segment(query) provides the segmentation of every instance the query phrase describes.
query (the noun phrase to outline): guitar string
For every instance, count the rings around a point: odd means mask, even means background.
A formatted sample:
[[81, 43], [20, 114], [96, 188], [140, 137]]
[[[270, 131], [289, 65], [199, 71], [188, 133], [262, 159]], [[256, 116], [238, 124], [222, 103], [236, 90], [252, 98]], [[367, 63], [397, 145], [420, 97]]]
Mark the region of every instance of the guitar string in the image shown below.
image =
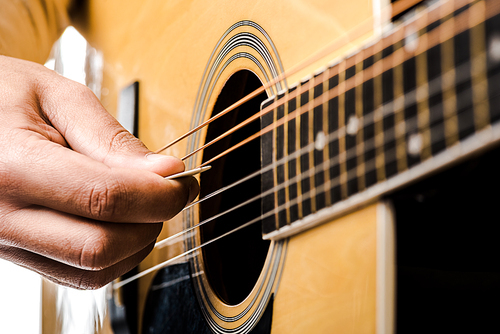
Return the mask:
[[[283, 124], [289, 119], [295, 115], [293, 114], [301, 111], [300, 115], [309, 110], [303, 109], [309, 105], [305, 105], [298, 108], [299, 111], [295, 111], [287, 115], [287, 117], [282, 118], [276, 122], [264, 129], [248, 138], [236, 145], [236, 148], [240, 147], [248, 142], [257, 138], [262, 134], [272, 130]], [[332, 92], [338, 91], [338, 86], [326, 92], [320, 94], [315, 100], [316, 101], [312, 108], [315, 108], [323, 103], [319, 103], [321, 97], [326, 94], [331, 98]], [[433, 44], [429, 44], [429, 40], [427, 40], [427, 44], [424, 52], [431, 48], [433, 46], [438, 45], [435, 40], [438, 38], [434, 38], [434, 39], [430, 41]], [[398, 56], [396, 52], [404, 52], [399, 49], [392, 55], [391, 55], [380, 61], [391, 62], [392, 60], [392, 56]], [[263, 113], [272, 111], [276, 105], [277, 100], [273, 104], [262, 110]], [[215, 158], [204, 163], [202, 165], [206, 165], [217, 158], [219, 158], [225, 154], [229, 153], [229, 149], [224, 152], [220, 154]], [[402, 61], [400, 56], [397, 64], [394, 64], [394, 67], [401, 65], [406, 59]], [[305, 88], [309, 88], [311, 82], [308, 82], [307, 85], [303, 85], [304, 89], [299, 93], [303, 93], [306, 91]], [[290, 93], [296, 95], [291, 95], [294, 99], [298, 94], [297, 90]], [[356, 75], [346, 81], [347, 83], [351, 82], [350, 85], [353, 85], [351, 79], [355, 79]], [[192, 203], [189, 207], [200, 202], [199, 201]], [[341, 91], [345, 91], [348, 89], [341, 89]], [[460, 75], [463, 71], [458, 71]], [[416, 56], [422, 53], [422, 52], [415, 55]], [[298, 114], [295, 118], [299, 116]], [[461, 32], [463, 29], [460, 29]], [[429, 82], [430, 85], [432, 82]]]
[[[346, 184], [351, 180], [359, 178], [357, 174], [350, 178], [349, 171], [346, 170], [347, 178], [343, 183], [340, 181], [341, 175], [339, 175], [314, 188], [281, 205], [277, 206], [274, 210], [270, 211], [243, 224], [217, 237], [215, 237], [199, 245], [189, 249], [182, 253], [143, 271], [122, 281], [113, 284], [113, 288], [116, 290], [129, 283], [166, 266], [212, 243], [266, 218], [274, 215], [281, 210], [286, 208], [306, 199], [310, 199], [317, 194], [330, 190], [336, 186], [342, 186], [342, 184]], [[330, 160], [326, 161], [300, 174], [308, 174], [310, 178], [319, 172], [327, 172], [330, 168], [339, 164], [334, 163], [341, 156], [337, 156]], [[418, 114], [410, 119], [399, 122], [390, 130], [385, 133], [395, 132], [397, 125], [403, 124], [410, 125], [418, 130]], [[432, 133], [441, 140], [447, 138], [444, 128], [440, 122], [428, 127], [428, 131], [435, 127], [439, 127]], [[397, 158], [385, 162], [384, 169], [387, 164], [398, 161], [396, 152], [397, 146], [384, 151], [385, 155], [393, 155]], [[365, 172], [365, 176], [368, 172], [377, 170], [376, 161], [377, 156], [365, 161], [365, 165], [373, 168]], [[343, 159], [343, 164], [348, 160], [347, 155], [348, 151], [356, 153], [359, 144], [347, 150]], [[443, 124], [456, 115], [454, 113], [447, 116], [443, 116]], [[372, 145], [371, 149], [375, 148], [375, 138], [365, 143], [364, 148], [368, 144]], [[425, 149], [430, 147], [437, 142], [430, 142], [428, 146], [423, 145], [419, 151], [419, 153]], [[403, 133], [400, 137], [386, 138], [391, 141], [395, 141], [399, 138], [405, 137], [406, 133]], [[289, 186], [293, 181], [290, 179], [284, 182], [283, 187]], [[494, 79], [500, 79], [500, 74], [496, 74]], [[448, 139], [456, 135], [453, 133], [448, 135]], [[335, 137], [332, 141], [340, 139]], [[353, 154], [354, 158], [357, 155]]]
[[[219, 239], [219, 238], [224, 236], [228, 234], [225, 234], [215, 239], [208, 241], [210, 243], [214, 242], [214, 241]], [[248, 223], [245, 224], [236, 229], [235, 230], [235, 231], [240, 229], [249, 225]], [[194, 249], [192, 249], [188, 252], [190, 252], [194, 251]], [[262, 217], [258, 217], [259, 220], [263, 218]], [[367, 142], [363, 143], [365, 145], [368, 143], [365, 143]], [[326, 172], [326, 171], [327, 170], [323, 171]], [[307, 172], [308, 171], [304, 172], [307, 173]], [[201, 244], [200, 246], [202, 246]]]
[[[305, 199], [312, 198], [318, 193], [330, 190], [336, 186], [342, 185], [341, 178], [341, 174], [283, 204], [270, 211], [243, 224], [236, 228], [205, 242], [159, 264], [145, 270], [133, 276], [114, 285], [114, 288], [117, 289], [130, 282], [162, 268], [171, 263], [218, 240], [277, 213], [288, 206], [291, 206]], [[312, 177], [319, 172], [328, 172], [331, 167], [344, 163], [350, 158], [357, 156], [357, 149], [361, 143], [349, 149], [344, 153], [344, 157], [337, 156], [310, 169], [301, 173], [300, 176], [307, 174]], [[446, 116], [444, 114], [442, 123], [430, 124], [437, 119], [429, 119], [430, 126], [425, 129], [432, 131], [435, 141], [421, 147], [418, 154], [426, 148], [429, 148], [438, 141], [457, 135], [453, 133], [446, 135], [444, 127], [440, 126], [457, 115], [451, 114]], [[418, 130], [418, 114], [411, 118], [395, 124], [393, 128], [386, 131], [384, 137], [388, 140], [383, 142], [382, 148], [388, 141], [395, 141], [399, 138], [405, 137], [408, 133], [403, 133], [398, 136], [395, 134], [396, 128], [403, 123], [408, 128]], [[384, 166], [390, 163], [399, 160], [396, 153], [397, 147], [394, 147], [388, 150], [384, 150], [384, 154], [396, 157], [386, 162]], [[368, 172], [378, 170], [375, 161], [377, 156], [365, 161], [365, 166], [371, 167], [365, 174], [365, 176]], [[365, 152], [376, 147], [375, 138], [363, 143]], [[276, 191], [280, 188], [286, 187], [295, 182], [298, 177], [295, 177], [284, 182], [279, 188], [275, 187], [272, 191]], [[347, 184], [350, 180], [359, 178], [358, 174], [349, 178], [349, 171], [345, 171], [347, 177], [343, 184]], [[329, 143], [341, 138], [332, 134]], [[500, 73], [495, 75], [492, 79], [495, 80], [500, 78]], [[446, 102], [444, 98], [436, 107]], [[404, 108], [400, 108], [395, 112], [404, 110]], [[472, 105], [468, 110], [475, 108]], [[310, 144], [310, 149], [315, 145]], [[476, 101], [480, 104], [483, 101]], [[298, 182], [304, 179], [299, 178]], [[437, 130], [431, 130], [437, 128]]]
[[[209, 119], [159, 149], [154, 152], [159, 153], [163, 151], [191, 135], [195, 133], [209, 124], [213, 121], [223, 116], [264, 91], [303, 69], [328, 56], [335, 51], [365, 35], [373, 30], [373, 17], [364, 21], [347, 33], [339, 37], [328, 46], [314, 54], [309, 58], [303, 62], [296, 65], [264, 84], [264, 85]], [[422, 14], [419, 14], [413, 19], [397, 29], [402, 29], [411, 24], [415, 24], [415, 29], [420, 30], [430, 23], [424, 20]], [[382, 9], [381, 17], [388, 16], [393, 8], [389, 5]], [[443, 13], [443, 16], [451, 14], [453, 12], [446, 7], [447, 11]], [[471, 0], [466, 3], [471, 3], [479, 0]], [[379, 40], [384, 41], [383, 38]]]
[[[310, 80], [295, 90], [287, 94], [282, 99], [275, 101], [271, 104], [236, 126], [227, 131], [211, 141], [196, 149], [181, 159], [183, 160], [189, 158], [195, 154], [238, 130], [244, 126], [258, 119], [263, 115], [268, 113], [290, 101], [311, 89], [312, 81]], [[409, 52], [403, 47], [384, 58], [378, 61], [383, 61], [387, 64], [391, 64], [391, 68], [395, 67], [400, 65], [409, 59], [417, 56], [435, 46], [441, 43], [440, 36], [440, 26], [428, 34], [428, 41], [426, 49], [415, 52]], [[351, 89], [356, 87], [357, 80], [361, 77], [363, 81], [357, 85], [363, 84], [386, 71], [387, 69], [383, 68], [378, 71], [371, 70], [369, 71], [364, 70], [360, 71], [345, 81], [341, 88], [338, 85], [327, 92], [322, 93], [313, 100], [315, 101], [314, 108], [322, 104], [319, 98], [326, 93], [340, 95]], [[281, 119], [281, 124], [275, 126], [269, 125], [267, 131], [264, 129], [250, 136], [243, 141], [230, 148], [211, 159], [201, 164], [200, 166], [205, 166], [251, 141], [257, 138], [262, 134], [268, 132], [285, 122]], [[465, 24], [460, 22], [454, 25], [456, 27], [454, 36], [467, 29], [470, 29], [470, 21]], [[328, 80], [337, 75], [337, 73], [323, 81], [324, 85]], [[400, 40], [391, 45], [399, 44]], [[404, 57], [399, 57], [402, 52]], [[347, 61], [343, 59], [343, 64]]]
[[197, 126], [178, 138], [155, 151], [155, 153], [159, 153], [163, 151], [198, 131], [212, 122], [233, 110], [254, 97], [262, 93], [267, 89], [271, 88], [281, 81], [296, 73], [319, 60], [329, 55], [343, 46], [348, 44], [370, 32], [373, 25], [373, 19], [370, 18], [362, 22], [348, 33], [339, 37], [323, 49], [312, 55], [303, 62], [291, 67], [289, 70], [282, 73], [248, 95], [244, 97], [219, 113]]
[[[214, 192], [207, 195], [203, 198], [185, 207], [183, 211], [188, 209], [208, 199], [262, 174], [299, 157], [303, 154], [312, 152], [316, 145], [314, 142], [286, 156], [259, 170], [248, 175], [241, 179]], [[162, 247], [173, 239], [177, 238], [190, 231], [239, 208], [275, 191], [285, 187], [278, 186], [233, 207], [223, 212], [217, 214], [182, 231], [176, 233], [156, 243], [154, 247]], [[440, 77], [434, 79], [424, 84], [430, 88], [427, 95], [432, 96], [440, 91], [445, 91], [469, 80], [466, 69], [471, 62], [460, 65], [451, 71], [457, 71], [456, 82], [449, 82], [444, 86], [440, 85]], [[389, 115], [396, 113], [394, 105], [402, 105], [395, 101], [390, 101], [373, 111], [364, 115], [358, 119], [360, 123], [359, 128], [362, 129], [366, 126], [375, 124], [375, 115], [380, 109], [382, 114], [376, 118], [382, 119]], [[406, 108], [417, 103], [417, 92], [423, 85], [405, 93], [400, 99], [404, 99], [402, 106], [398, 110]], [[343, 126], [327, 135], [326, 139], [328, 144], [336, 140], [345, 135], [346, 126]], [[365, 141], [348, 150], [357, 150], [361, 144], [365, 147], [371, 142]], [[429, 121], [431, 123], [436, 122], [439, 115], [431, 114]], [[450, 71], [443, 73], [443, 76], [449, 75]], [[435, 105], [437, 106], [442, 105], [444, 101]], [[306, 171], [300, 174], [302, 175], [310, 172]], [[349, 155], [346, 160], [353, 157]], [[472, 57], [471, 61], [477, 60]]]
[[[189, 230], [191, 230], [206, 223], [227, 213], [233, 211], [233, 209], [236, 209], [256, 199], [257, 198], [255, 198], [239, 205], [234, 208], [210, 218], [190, 228]], [[160, 242], [159, 246], [163, 245], [163, 242], [168, 242], [173, 238], [180, 236], [183, 232], [182, 231]], [[242, 181], [246, 181], [250, 178], [260, 174], [265, 171], [261, 170], [243, 179]], [[223, 191], [232, 187], [232, 185], [223, 189], [219, 189], [216, 193], [220, 193]], [[454, 69], [456, 70], [460, 73], [462, 73], [461, 69], [459, 68]], [[210, 195], [205, 198], [206, 199], [215, 195], [215, 193]], [[434, 86], [432, 82], [427, 83], [431, 86]], [[192, 203], [194, 205], [204, 200], [201, 200], [196, 203]], [[288, 159], [293, 159], [293, 157], [288, 157]], [[395, 66], [399, 65], [400, 64], [396, 64]], [[432, 91], [430, 94], [433, 95]], [[238, 182], [238, 184], [240, 183], [242, 182]], [[385, 60], [388, 61], [388, 59]], [[289, 114], [288, 117], [290, 116]], [[269, 166], [272, 167], [274, 166]]]

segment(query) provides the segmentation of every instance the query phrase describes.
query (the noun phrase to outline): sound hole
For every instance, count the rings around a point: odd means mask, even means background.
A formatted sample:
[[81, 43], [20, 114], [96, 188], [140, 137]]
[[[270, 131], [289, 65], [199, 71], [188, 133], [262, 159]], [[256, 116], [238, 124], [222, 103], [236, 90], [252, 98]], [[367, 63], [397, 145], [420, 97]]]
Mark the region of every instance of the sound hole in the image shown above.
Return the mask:
[[[255, 284], [263, 267], [270, 243], [262, 240], [261, 223], [259, 221], [227, 236], [204, 248], [203, 252], [206, 274], [212, 288], [225, 303], [235, 305], [241, 302], [248, 296]], [[200, 222], [226, 211], [252, 198], [258, 198], [249, 204], [221, 216], [201, 228], [202, 243], [210, 240], [259, 217], [261, 212], [261, 202], [259, 196], [261, 190], [260, 174], [200, 204]], [[260, 166], [260, 139], [258, 138], [211, 163], [212, 169], [200, 175], [200, 199], [259, 170]], [[218, 98], [212, 113], [212, 117], [261, 86], [259, 79], [252, 72], [244, 70], [236, 73], [227, 81]], [[267, 97], [264, 93], [210, 124], [207, 131], [206, 142], [210, 141], [237, 125], [259, 111], [261, 102]], [[205, 149], [203, 155], [203, 162], [208, 160], [252, 135], [260, 130], [260, 121], [256, 120], [229, 136]]]

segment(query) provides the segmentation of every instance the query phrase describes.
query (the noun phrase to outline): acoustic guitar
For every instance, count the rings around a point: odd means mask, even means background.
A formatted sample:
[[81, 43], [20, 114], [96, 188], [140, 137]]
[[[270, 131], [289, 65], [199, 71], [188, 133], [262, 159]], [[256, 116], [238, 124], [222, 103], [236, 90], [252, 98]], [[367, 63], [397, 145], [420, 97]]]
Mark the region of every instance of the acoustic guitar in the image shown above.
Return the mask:
[[[305, 1], [140, 1], [94, 0], [86, 4], [87, 20], [82, 27], [88, 41], [104, 55], [102, 103], [151, 149], [184, 158], [188, 169], [210, 164], [212, 168], [200, 175], [200, 198], [165, 225], [154, 251], [133, 271], [108, 286], [106, 313], [97, 315], [92, 332], [111, 333], [359, 333], [485, 332], [496, 325], [500, 282], [498, 225], [500, 112], [500, 2], [492, 0], [424, 1], [405, 0]], [[61, 306], [73, 302], [57, 296], [57, 287], [44, 282], [44, 333], [54, 333], [64, 327]], [[46, 310], [55, 310], [52, 319]]]

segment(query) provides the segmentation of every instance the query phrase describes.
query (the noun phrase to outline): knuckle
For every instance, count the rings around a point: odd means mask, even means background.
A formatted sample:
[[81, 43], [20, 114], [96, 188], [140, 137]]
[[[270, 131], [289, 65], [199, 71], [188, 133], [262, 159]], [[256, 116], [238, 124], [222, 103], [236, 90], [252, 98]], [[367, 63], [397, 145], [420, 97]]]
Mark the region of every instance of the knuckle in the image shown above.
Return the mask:
[[118, 212], [122, 202], [126, 199], [126, 193], [120, 182], [108, 179], [104, 184], [101, 183], [96, 185], [90, 190], [90, 194], [88, 196], [88, 214], [93, 218], [106, 221], [115, 218], [115, 214]]
[[109, 153], [113, 154], [113, 153], [130, 150], [134, 150], [138, 145], [143, 146], [134, 136], [130, 134], [130, 132], [123, 128], [117, 128], [111, 137], [111, 139], [109, 142]]
[[66, 89], [62, 92], [73, 95], [78, 98], [86, 100], [87, 99], [96, 99], [95, 95], [90, 88], [80, 83], [62, 78], [58, 83]]
[[102, 235], [95, 236], [86, 240], [81, 250], [80, 255], [80, 267], [81, 267], [87, 270], [96, 271], [101, 270], [107, 266], [106, 241], [106, 236], [102, 234]]
[[[50, 84], [46, 84], [46, 86], [42, 88], [44, 92], [50, 91], [60, 98], [69, 101], [85, 102], [89, 102], [93, 101], [97, 103], [98, 99], [92, 91], [91, 89], [82, 84], [68, 79], [60, 76], [51, 79]], [[51, 94], [46, 95], [51, 97]], [[46, 96], [43, 93], [42, 96]]]

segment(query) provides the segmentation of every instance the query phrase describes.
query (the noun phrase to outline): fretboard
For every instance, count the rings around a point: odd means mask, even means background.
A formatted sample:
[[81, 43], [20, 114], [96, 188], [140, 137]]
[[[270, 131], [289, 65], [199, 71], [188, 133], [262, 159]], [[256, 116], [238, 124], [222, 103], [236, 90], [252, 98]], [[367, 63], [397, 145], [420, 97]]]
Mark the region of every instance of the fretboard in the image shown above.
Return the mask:
[[265, 103], [262, 108], [262, 219], [264, 238], [274, 239], [288, 236], [381, 197], [391, 191], [496, 143], [500, 138], [500, 56], [500, 3], [494, 0], [477, 1], [459, 0], [444, 2], [423, 12], [385, 37]]

